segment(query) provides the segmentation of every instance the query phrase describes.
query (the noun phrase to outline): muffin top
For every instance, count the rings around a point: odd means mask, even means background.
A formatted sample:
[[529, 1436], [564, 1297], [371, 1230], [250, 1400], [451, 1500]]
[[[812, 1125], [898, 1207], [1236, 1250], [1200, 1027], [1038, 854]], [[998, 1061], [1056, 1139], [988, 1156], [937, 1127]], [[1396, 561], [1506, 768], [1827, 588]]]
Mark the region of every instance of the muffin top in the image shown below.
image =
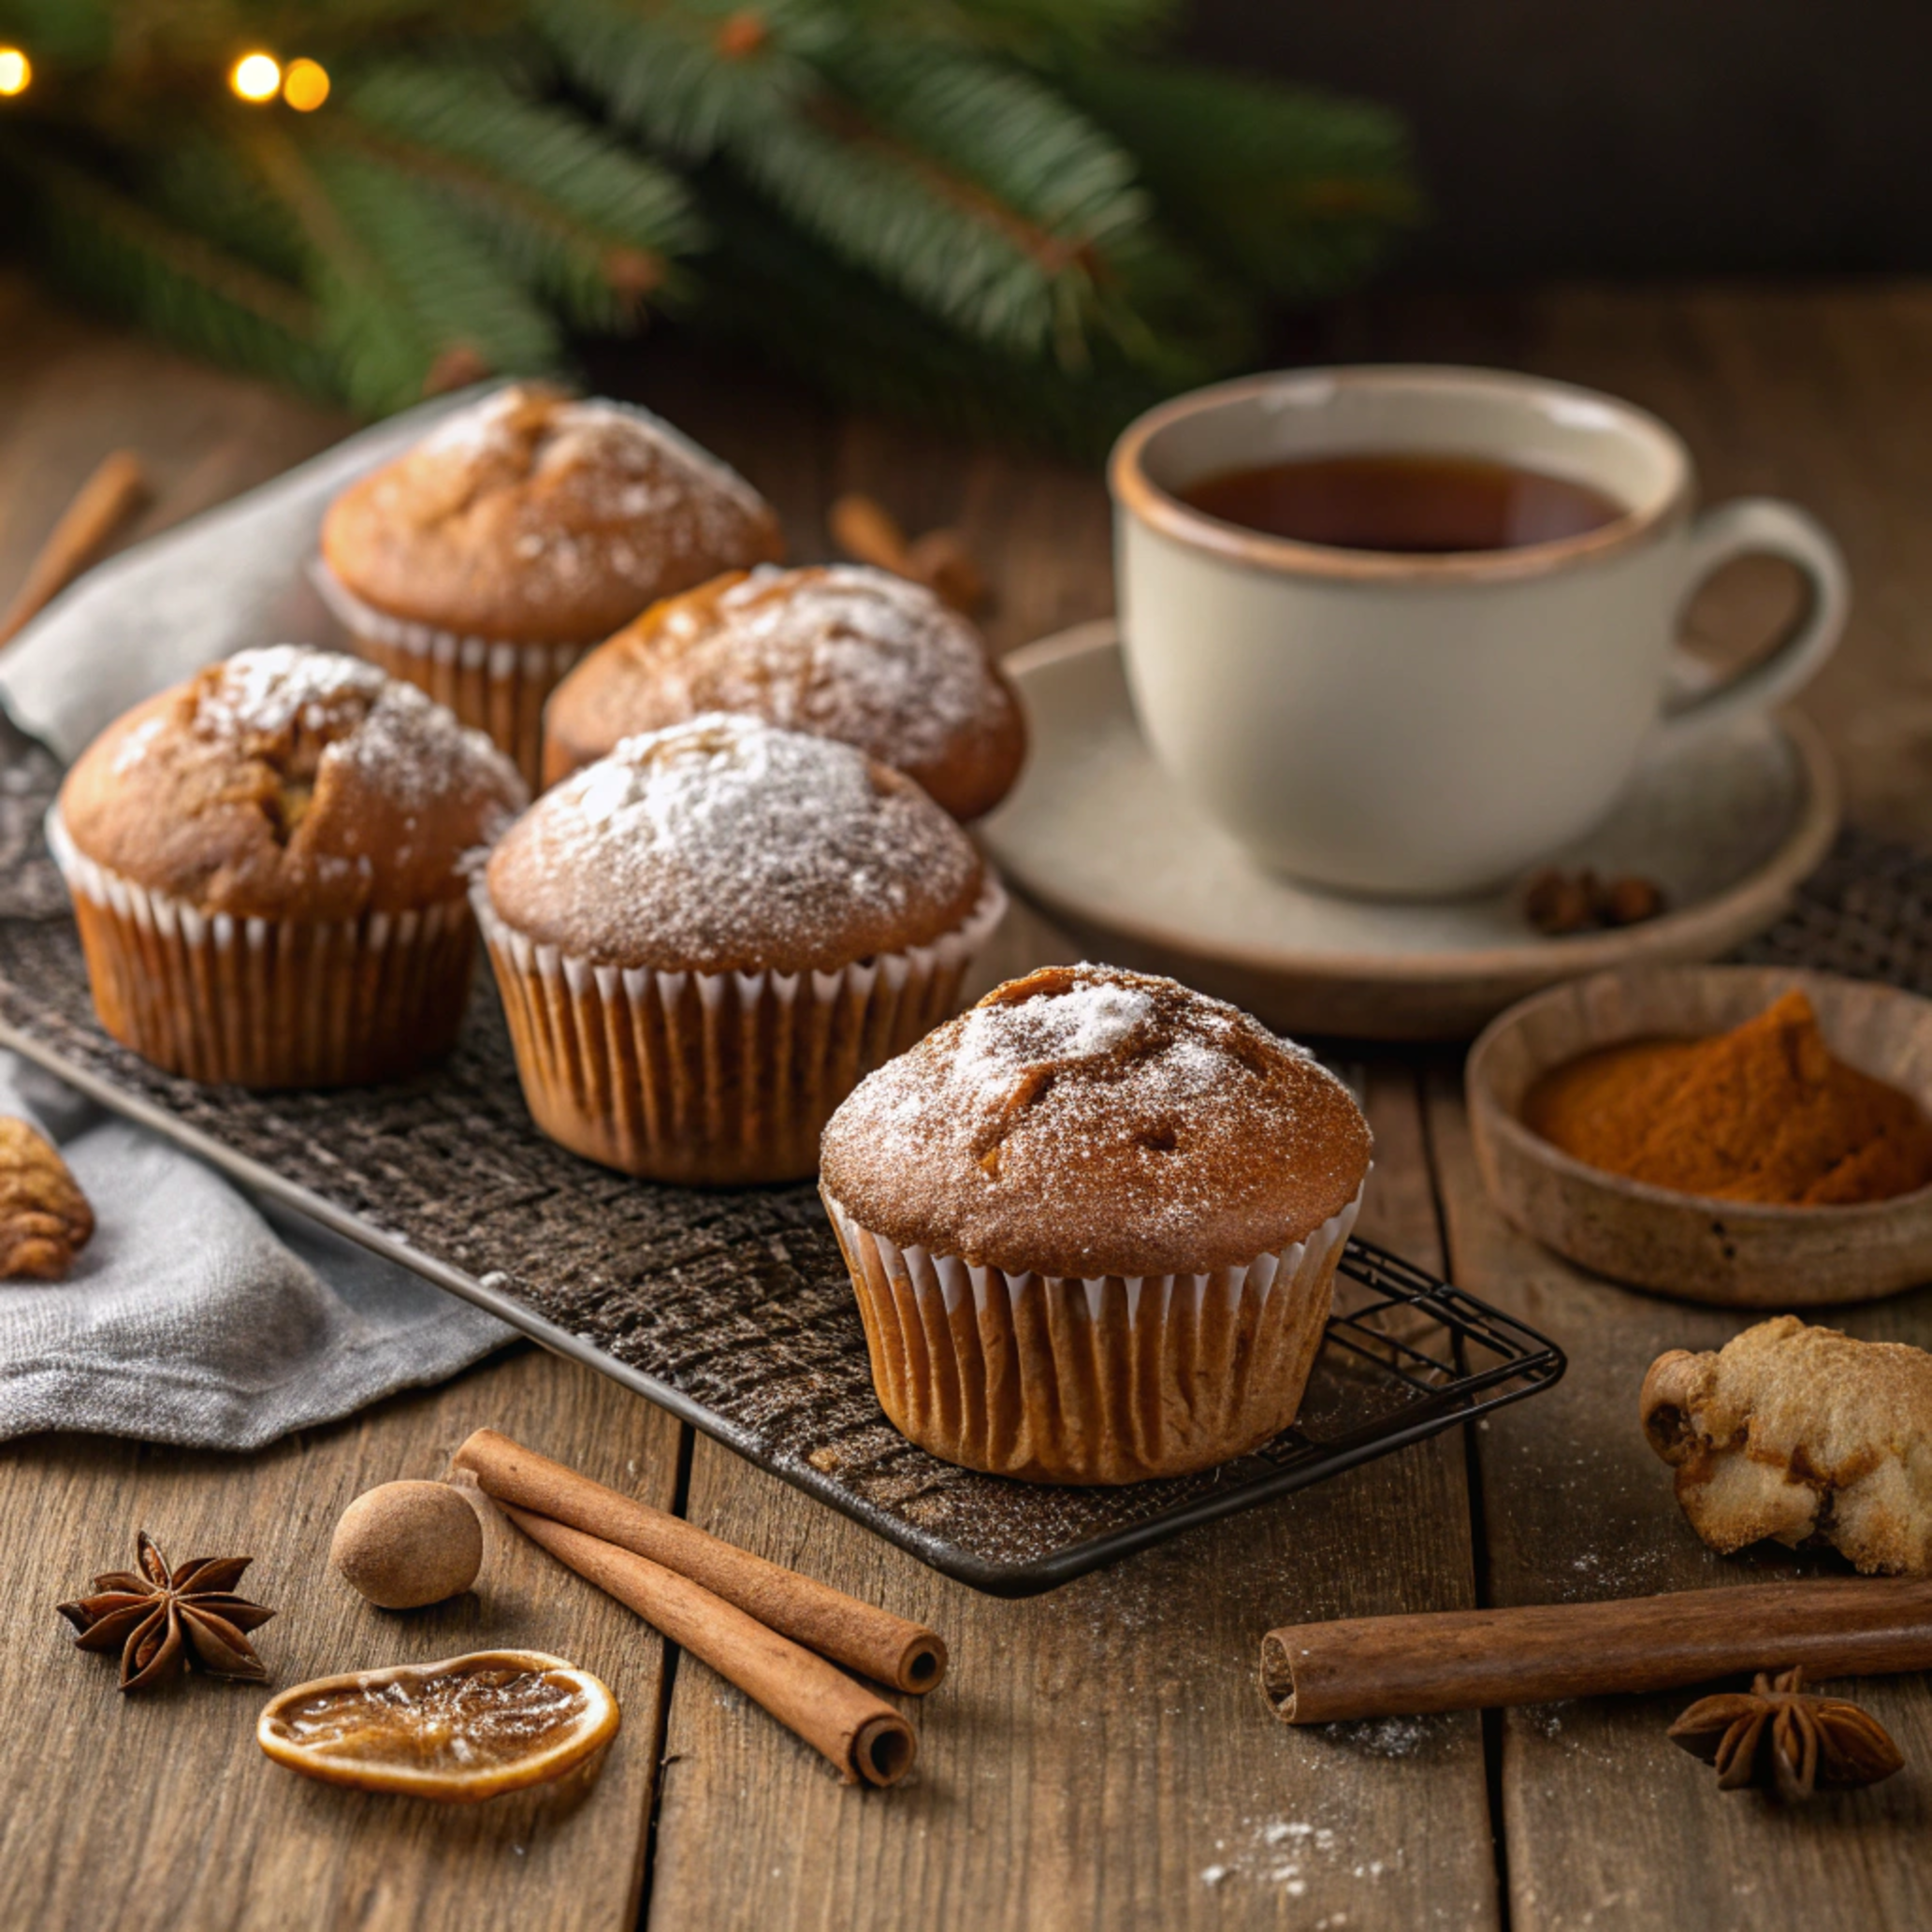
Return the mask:
[[834, 740], [777, 729], [747, 715], [705, 714], [687, 723], [632, 738], [543, 796], [499, 844], [487, 869], [488, 898], [499, 918], [530, 939], [596, 963], [668, 971], [828, 971], [932, 940], [962, 923], [980, 899], [983, 869], [970, 840], [909, 778]]
[[1350, 1202], [1365, 1179], [1373, 1144], [1367, 1126], [1346, 1088], [1315, 1061], [1236, 1009], [1165, 979], [1084, 964], [1045, 968], [1004, 985], [862, 1082], [827, 1124], [821, 1151], [824, 1190], [864, 1227], [894, 1242], [1019, 1273], [1091, 1277], [1201, 1272], [1242, 1264], [1301, 1241]]
[[142, 885], [211, 913], [323, 921], [419, 908], [464, 894], [464, 856], [488, 842], [528, 797], [516, 770], [486, 738], [414, 688], [355, 658], [287, 644], [239, 652], [127, 712], [91, 745], [66, 776], [58, 800], [63, 825], [79, 852]]
[[737, 474], [648, 414], [603, 400], [575, 400], [541, 386], [513, 386], [449, 417], [406, 454], [351, 486], [332, 504], [322, 526], [322, 552], [328, 568], [351, 593], [390, 616], [465, 634], [518, 642], [571, 644], [602, 639], [651, 603], [729, 569], [777, 559], [782, 547], [773, 511]]
[[551, 782], [608, 751], [619, 739], [715, 711], [755, 713], [771, 724], [838, 739], [912, 777], [954, 818], [974, 819], [1010, 791], [1024, 754], [1024, 730], [1015, 695], [973, 626], [924, 587], [880, 570], [854, 566], [764, 567], [728, 574], [653, 606], [581, 662], [551, 697], [545, 715], [545, 776]]

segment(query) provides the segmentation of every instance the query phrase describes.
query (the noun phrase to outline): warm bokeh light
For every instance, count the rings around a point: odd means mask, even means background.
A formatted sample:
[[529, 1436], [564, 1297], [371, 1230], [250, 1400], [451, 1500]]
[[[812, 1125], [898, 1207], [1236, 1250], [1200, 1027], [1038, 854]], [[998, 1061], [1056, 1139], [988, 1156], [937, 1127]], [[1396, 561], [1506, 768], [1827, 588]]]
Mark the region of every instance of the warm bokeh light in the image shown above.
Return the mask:
[[32, 79], [32, 66], [27, 55], [16, 47], [0, 47], [0, 96], [14, 96], [25, 91]]
[[273, 98], [281, 87], [282, 71], [278, 63], [267, 53], [255, 52], [240, 57], [231, 71], [229, 81], [233, 92], [242, 99], [253, 102], [264, 102]]
[[296, 59], [288, 65], [282, 81], [282, 95], [289, 107], [300, 112], [309, 112], [320, 108], [328, 97], [331, 83], [327, 70], [316, 61], [305, 57]]

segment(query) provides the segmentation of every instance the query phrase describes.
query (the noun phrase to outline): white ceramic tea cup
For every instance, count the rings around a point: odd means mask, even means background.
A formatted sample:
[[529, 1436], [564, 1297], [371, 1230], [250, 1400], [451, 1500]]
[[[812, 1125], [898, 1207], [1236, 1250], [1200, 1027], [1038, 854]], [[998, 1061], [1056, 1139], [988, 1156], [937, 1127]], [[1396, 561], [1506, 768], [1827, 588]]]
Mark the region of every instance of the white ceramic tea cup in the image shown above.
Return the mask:
[[[1681, 439], [1653, 415], [1614, 398], [1524, 375], [1449, 367], [1366, 367], [1286, 372], [1239, 380], [1172, 399], [1130, 425], [1111, 457], [1122, 632], [1132, 700], [1154, 751], [1181, 786], [1266, 867], [1319, 884], [1380, 895], [1445, 896], [1494, 887], [1600, 821], [1647, 751], [1714, 729], [1789, 697], [1835, 648], [1849, 604], [1848, 580], [1838, 545], [1808, 514], [1782, 501], [1743, 498], [1696, 514], [1692, 465]], [[1374, 453], [1473, 456], [1584, 483], [1623, 507], [1623, 514], [1587, 532], [1522, 547], [1443, 554], [1356, 550], [1288, 540], [1205, 516], [1176, 494], [1214, 473], [1300, 458]], [[1728, 559], [1760, 552], [1790, 559], [1809, 583], [1809, 605], [1791, 634], [1745, 672], [1665, 710], [1666, 691], [1697, 681], [1676, 641], [1680, 610], [1702, 580]]]

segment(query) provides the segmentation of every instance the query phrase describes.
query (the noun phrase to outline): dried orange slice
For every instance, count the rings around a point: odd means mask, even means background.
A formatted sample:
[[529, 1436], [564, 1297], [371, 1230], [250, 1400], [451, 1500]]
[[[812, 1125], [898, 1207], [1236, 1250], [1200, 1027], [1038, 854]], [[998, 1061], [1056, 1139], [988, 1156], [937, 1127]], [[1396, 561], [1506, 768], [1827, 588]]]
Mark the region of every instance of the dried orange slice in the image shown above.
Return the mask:
[[274, 1697], [258, 1718], [257, 1740], [270, 1758], [310, 1777], [371, 1791], [403, 1793], [450, 1803], [477, 1802], [560, 1777], [597, 1752], [617, 1731], [621, 1718], [615, 1696], [600, 1679], [555, 1656], [522, 1649], [473, 1653], [436, 1663], [337, 1676], [302, 1683]]

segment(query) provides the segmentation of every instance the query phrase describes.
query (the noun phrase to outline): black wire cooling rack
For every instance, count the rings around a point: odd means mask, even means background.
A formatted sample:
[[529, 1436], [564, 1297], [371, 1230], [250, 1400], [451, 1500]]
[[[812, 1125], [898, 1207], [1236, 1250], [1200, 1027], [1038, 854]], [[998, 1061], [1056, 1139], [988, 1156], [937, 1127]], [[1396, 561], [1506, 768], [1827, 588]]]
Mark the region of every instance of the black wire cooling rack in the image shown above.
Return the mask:
[[435, 1072], [388, 1086], [319, 1094], [255, 1094], [200, 1087], [160, 1072], [109, 1040], [94, 1023], [78, 939], [38, 830], [58, 767], [0, 719], [0, 1041], [219, 1167], [251, 1190], [283, 1202], [495, 1314], [550, 1348], [590, 1364], [949, 1575], [1000, 1595], [1036, 1592], [1195, 1526], [1323, 1479], [1550, 1385], [1563, 1373], [1562, 1352], [1528, 1327], [1377, 1247], [1351, 1242], [1338, 1271], [1335, 1313], [1296, 1426], [1249, 1456], [1200, 1474], [1111, 1489], [1017, 1484], [941, 1463], [900, 1438], [879, 1411], [850, 1280], [813, 1186], [708, 1191], [653, 1186], [581, 1161], [538, 1134], [524, 1109], [495, 995], [479, 980], [457, 1053]]

